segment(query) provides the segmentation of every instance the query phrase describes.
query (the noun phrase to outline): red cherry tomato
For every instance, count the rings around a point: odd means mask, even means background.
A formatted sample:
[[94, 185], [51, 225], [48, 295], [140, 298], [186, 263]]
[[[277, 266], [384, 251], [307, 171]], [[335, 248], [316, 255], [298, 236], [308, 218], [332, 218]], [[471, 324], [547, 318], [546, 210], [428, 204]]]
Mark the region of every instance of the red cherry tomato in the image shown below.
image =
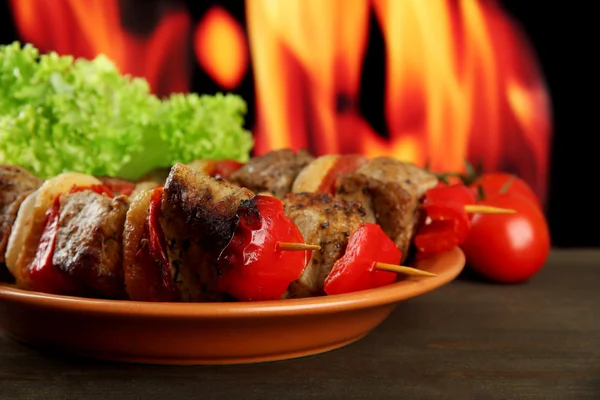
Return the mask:
[[548, 256], [550, 249], [550, 236], [547, 222], [540, 208], [530, 199], [521, 194], [512, 192], [501, 195], [497, 195], [478, 203], [502, 208], [515, 209], [517, 214], [474, 214], [471, 223], [471, 229], [466, 240], [461, 246], [465, 254], [469, 266], [479, 274], [493, 281], [504, 283], [516, 283], [525, 281], [537, 273], [543, 266]]
[[541, 209], [543, 208], [541, 202], [529, 185], [522, 179], [512, 174], [499, 172], [498, 172], [484, 174], [473, 182], [471, 186], [477, 194], [480, 186], [484, 195], [484, 199], [491, 198], [497, 195], [505, 193], [515, 193], [520, 194], [529, 199]]

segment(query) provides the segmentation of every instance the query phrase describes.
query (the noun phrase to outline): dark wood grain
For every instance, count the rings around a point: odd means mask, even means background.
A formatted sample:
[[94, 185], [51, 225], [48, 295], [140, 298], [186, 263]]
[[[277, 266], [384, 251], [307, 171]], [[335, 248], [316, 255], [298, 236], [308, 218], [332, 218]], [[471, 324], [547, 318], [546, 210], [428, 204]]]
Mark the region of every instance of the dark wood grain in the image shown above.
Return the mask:
[[600, 251], [554, 251], [544, 270], [529, 283], [515, 286], [501, 286], [473, 280], [467, 275], [433, 293], [402, 303], [389, 319], [364, 339], [345, 348], [321, 355], [293, 360], [254, 365], [228, 366], [174, 367], [116, 364], [43, 354], [0, 336], [0, 398], [5, 399], [185, 399], [383, 399], [503, 399], [600, 400]]

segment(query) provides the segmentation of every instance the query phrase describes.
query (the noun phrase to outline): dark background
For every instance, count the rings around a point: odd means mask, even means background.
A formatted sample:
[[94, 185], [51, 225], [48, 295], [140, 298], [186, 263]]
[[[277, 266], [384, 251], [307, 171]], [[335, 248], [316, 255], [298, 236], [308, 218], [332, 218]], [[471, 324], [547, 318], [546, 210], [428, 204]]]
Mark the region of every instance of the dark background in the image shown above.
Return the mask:
[[[515, 0], [504, 0], [499, 2], [522, 27], [529, 38], [538, 58], [549, 89], [552, 106], [553, 142], [552, 146], [548, 205], [547, 213], [554, 245], [561, 247], [584, 246], [600, 246], [600, 213], [595, 207], [596, 202], [593, 193], [596, 177], [600, 170], [595, 162], [599, 151], [593, 139], [598, 132], [597, 116], [600, 115], [598, 96], [598, 63], [593, 55], [597, 50], [597, 43], [592, 44], [592, 39], [598, 36], [597, 22], [592, 20], [594, 2], [558, 2]], [[363, 85], [361, 111], [376, 130], [383, 131], [383, 96], [376, 93], [384, 83], [370, 80], [368, 85]], [[376, 24], [372, 24], [370, 44], [364, 66], [364, 75], [372, 77], [383, 76], [383, 43]], [[187, 6], [194, 19], [198, 20], [211, 5], [217, 3], [223, 6], [244, 25], [244, 2], [240, 0], [218, 1], [187, 1]], [[0, 43], [9, 43], [18, 38], [6, 0], [1, 0], [0, 5]], [[249, 106], [248, 123], [251, 127], [254, 113], [252, 97], [253, 90], [252, 71], [249, 70], [239, 88], [235, 91], [245, 96]], [[195, 68], [192, 83], [195, 90], [211, 93], [220, 90], [200, 68]], [[139, 15], [143, 14], [143, 1], [131, 1], [136, 4]]]

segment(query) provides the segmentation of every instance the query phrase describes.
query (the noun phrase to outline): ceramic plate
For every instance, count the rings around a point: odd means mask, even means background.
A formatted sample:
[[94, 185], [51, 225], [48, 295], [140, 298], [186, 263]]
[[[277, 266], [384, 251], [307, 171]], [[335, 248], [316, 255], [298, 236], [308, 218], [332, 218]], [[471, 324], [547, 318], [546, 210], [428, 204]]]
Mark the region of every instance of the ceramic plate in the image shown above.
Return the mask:
[[461, 272], [465, 263], [464, 253], [457, 248], [448, 252], [418, 263], [414, 267], [435, 273], [436, 277], [408, 277], [385, 287], [341, 295], [262, 302], [214, 303], [156, 303], [89, 299], [45, 294], [17, 289], [7, 284], [0, 284], [0, 329], [10, 337], [35, 347], [44, 347], [81, 356], [119, 361], [161, 364], [227, 364], [271, 361], [315, 354], [341, 347], [361, 339], [386, 319], [400, 301], [422, 295], [450, 282]]

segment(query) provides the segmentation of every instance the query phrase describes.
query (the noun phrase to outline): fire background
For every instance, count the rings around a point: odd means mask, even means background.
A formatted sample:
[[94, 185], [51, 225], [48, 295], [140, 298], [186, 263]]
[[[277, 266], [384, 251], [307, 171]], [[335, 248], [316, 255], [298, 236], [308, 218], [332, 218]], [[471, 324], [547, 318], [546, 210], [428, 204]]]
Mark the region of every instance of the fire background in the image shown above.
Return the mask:
[[[521, 162], [521, 169], [513, 167], [521, 160], [533, 157], [527, 152], [505, 156], [513, 161], [496, 164], [494, 168], [517, 172], [542, 189], [554, 247], [600, 247], [600, 235], [595, 227], [600, 226], [600, 212], [594, 208], [597, 203], [594, 191], [600, 171], [598, 167], [598, 147], [594, 140], [598, 133], [598, 64], [594, 55], [597, 51], [597, 42], [592, 47], [592, 40], [598, 37], [598, 24], [592, 20], [594, 2], [563, 2], [503, 0], [494, 3], [500, 7], [506, 18], [517, 24], [525, 35], [541, 74], [549, 99], [549, 103], [546, 183], [539, 185], [540, 176], [530, 170], [532, 166], [525, 161]], [[197, 26], [215, 6], [220, 6], [242, 28], [243, 38], [248, 41], [248, 4], [241, 0], [220, 1], [114, 0], [119, 9], [121, 26], [132, 34], [143, 35], [155, 29], [162, 15], [173, 10], [183, 10], [189, 17], [190, 27]], [[360, 89], [355, 100], [357, 112], [366, 123], [384, 139], [386, 134], [385, 97], [385, 42], [381, 26], [371, 10], [369, 14], [368, 40], [361, 68]], [[201, 65], [198, 54], [198, 30], [190, 29], [189, 35], [181, 46], [187, 65], [164, 67], [156, 77], [157, 81], [166, 80], [170, 87], [155, 88], [157, 92], [184, 89], [204, 93], [227, 91], [226, 84], [219, 85], [210, 71], [210, 63]], [[33, 12], [48, 26], [63, 29], [68, 20], [58, 17], [49, 23], [48, 10], [56, 10], [76, 1], [86, 3], [87, 0], [0, 0], [0, 43], [6, 44], [16, 40], [27, 41], [15, 13], [16, 5], [26, 7], [29, 18]], [[245, 60], [250, 65], [243, 71], [238, 71], [239, 77], [231, 91], [240, 94], [248, 102], [247, 127], [252, 130], [257, 125], [256, 116], [270, 110], [257, 110], [261, 103], [256, 94], [256, 75], [251, 61]], [[353, 100], [337, 95], [335, 108], [339, 111], [350, 106]], [[439, 0], [420, 0], [429, 7], [435, 8]], [[481, 8], [493, 2], [472, 0]], [[188, 82], [177, 75], [182, 71], [189, 73]], [[216, 51], [209, 42], [205, 51]], [[449, 3], [465, 3], [471, 0], [455, 0]], [[321, 0], [324, 7], [333, 0]], [[33, 41], [36, 46], [46, 50], [40, 44]], [[400, 2], [411, 0], [389, 0]]]

